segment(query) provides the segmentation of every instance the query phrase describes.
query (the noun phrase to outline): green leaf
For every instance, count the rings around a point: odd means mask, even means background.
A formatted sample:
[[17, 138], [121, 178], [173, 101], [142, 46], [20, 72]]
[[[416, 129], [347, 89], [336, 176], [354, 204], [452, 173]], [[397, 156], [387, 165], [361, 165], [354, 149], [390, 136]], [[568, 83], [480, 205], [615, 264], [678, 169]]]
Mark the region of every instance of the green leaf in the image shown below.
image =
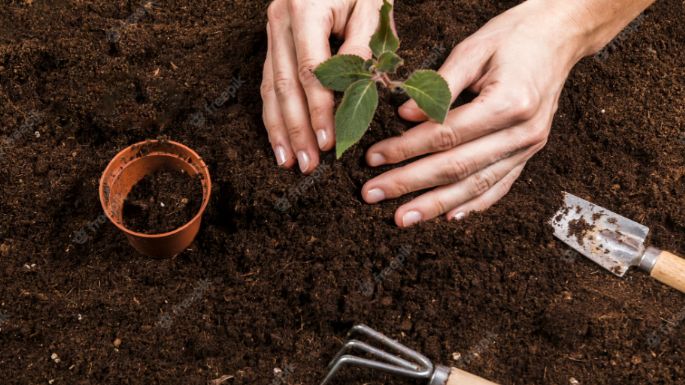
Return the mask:
[[360, 140], [368, 129], [378, 105], [378, 93], [375, 81], [371, 80], [359, 80], [351, 85], [345, 92], [343, 99], [336, 112], [335, 118], [336, 130], [336, 152], [337, 158], [340, 158], [344, 152]]
[[369, 59], [365, 61], [363, 69], [370, 72], [372, 72], [372, 69], [371, 69], [374, 64], [374, 60], [373, 59]]
[[369, 70], [365, 68], [365, 60], [359, 56], [353, 55], [336, 55], [319, 65], [314, 71], [315, 74], [324, 87], [340, 92], [344, 91], [353, 83], [362, 79], [369, 79], [373, 76]]
[[376, 68], [379, 72], [390, 73], [394, 73], [397, 69], [397, 68], [403, 64], [403, 59], [393, 52], [387, 51], [380, 56], [377, 63]]
[[451, 100], [451, 93], [447, 83], [436, 71], [428, 70], [420, 70], [411, 75], [409, 79], [403, 83], [402, 87], [407, 93], [429, 117], [438, 122], [443, 123], [447, 115]]
[[400, 44], [399, 40], [392, 30], [390, 19], [390, 13], [393, 7], [387, 0], [384, 0], [384, 3], [380, 10], [380, 18], [379, 25], [370, 42], [370, 47], [375, 57], [378, 58], [385, 52], [391, 51], [392, 52], [396, 52]]

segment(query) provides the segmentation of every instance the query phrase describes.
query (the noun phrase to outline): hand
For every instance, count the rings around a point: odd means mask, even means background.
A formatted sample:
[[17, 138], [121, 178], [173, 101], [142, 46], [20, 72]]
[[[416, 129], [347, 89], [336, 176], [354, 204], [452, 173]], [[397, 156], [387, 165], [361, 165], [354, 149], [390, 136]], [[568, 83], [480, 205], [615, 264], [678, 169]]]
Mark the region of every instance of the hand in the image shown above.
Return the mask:
[[[445, 214], [448, 219], [463, 219], [469, 212], [487, 209], [504, 196], [521, 173], [527, 161], [546, 144], [552, 121], [564, 83], [572, 67], [581, 58], [572, 25], [561, 21], [565, 16], [547, 4], [529, 1], [506, 12], [495, 18], [455, 48], [439, 72], [448, 81], [454, 100], [464, 89], [469, 88], [479, 95], [474, 100], [451, 111], [443, 124], [425, 122], [397, 137], [384, 140], [372, 146], [365, 155], [369, 166], [387, 165], [430, 154], [405, 166], [387, 172], [367, 182], [361, 194], [369, 204], [423, 190], [434, 188], [397, 209], [395, 219], [398, 226], [405, 227]], [[400, 116], [411, 121], [425, 121], [426, 117], [411, 100], [400, 108]]]
[[335, 147], [335, 134], [333, 113], [334, 105], [333, 93], [323, 87], [313, 73], [316, 66], [331, 56], [329, 37], [333, 35], [346, 39], [338, 53], [358, 55], [367, 59], [371, 57], [369, 41], [376, 29], [382, 0], [274, 0], [268, 8], [268, 48], [261, 89], [263, 104], [263, 118], [278, 165], [290, 169], [296, 162], [303, 173], [312, 172], [319, 163], [319, 150], [327, 151]]

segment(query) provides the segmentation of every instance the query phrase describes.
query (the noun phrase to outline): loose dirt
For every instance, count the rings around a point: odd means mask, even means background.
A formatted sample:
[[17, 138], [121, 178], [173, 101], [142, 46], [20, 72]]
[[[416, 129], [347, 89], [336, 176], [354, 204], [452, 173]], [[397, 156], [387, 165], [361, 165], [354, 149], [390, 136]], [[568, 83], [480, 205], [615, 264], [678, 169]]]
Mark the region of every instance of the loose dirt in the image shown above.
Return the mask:
[[585, 235], [589, 232], [596, 228], [593, 224], [589, 223], [582, 217], [581, 218], [572, 220], [568, 222], [568, 230], [567, 237], [575, 237], [579, 245], [583, 246], [584, 244]]
[[147, 234], [158, 234], [172, 231], [186, 224], [197, 214], [202, 203], [203, 196], [202, 185], [199, 179], [191, 176], [181, 171], [162, 170], [147, 176], [133, 186], [124, 203], [123, 212], [124, 225], [131, 230]]
[[[568, 191], [650, 226], [652, 244], [685, 254], [685, 138], [682, 131], [685, 126], [685, 21], [680, 0], [658, 1], [636, 28], [602, 59], [587, 58], [575, 68], [563, 92], [547, 147], [530, 162], [508, 196], [492, 209], [455, 224], [438, 219], [409, 230], [398, 229], [392, 222], [393, 211], [410, 197], [373, 206], [362, 203], [359, 190], [365, 181], [383, 171], [365, 167], [363, 153], [372, 143], [411, 128], [394, 113], [403, 98], [386, 94], [368, 136], [339, 162], [327, 157], [325, 171], [312, 178], [277, 169], [261, 120], [260, 80], [266, 47], [265, 20], [266, 1], [171, 1], [141, 8], [139, 1], [3, 1], [0, 17], [0, 194], [0, 374], [4, 384], [200, 384], [227, 375], [225, 384], [318, 384], [351, 325], [362, 321], [424, 353], [438, 364], [454, 365], [505, 384], [568, 384], [573, 377], [583, 384], [681, 384], [685, 375], [685, 297], [636, 271], [621, 280], [581, 256], [571, 257], [545, 224], [559, 208], [561, 191]], [[135, 142], [159, 137], [174, 139], [195, 149], [211, 168], [214, 192], [199, 235], [191, 248], [172, 260], [152, 260], [136, 254], [119, 231], [103, 219], [97, 192], [99, 176], [116, 152]], [[407, 68], [438, 67], [454, 45], [516, 2], [412, 0], [397, 2], [397, 24]], [[352, 371], [337, 383], [401, 384], [405, 382], [365, 371]]]

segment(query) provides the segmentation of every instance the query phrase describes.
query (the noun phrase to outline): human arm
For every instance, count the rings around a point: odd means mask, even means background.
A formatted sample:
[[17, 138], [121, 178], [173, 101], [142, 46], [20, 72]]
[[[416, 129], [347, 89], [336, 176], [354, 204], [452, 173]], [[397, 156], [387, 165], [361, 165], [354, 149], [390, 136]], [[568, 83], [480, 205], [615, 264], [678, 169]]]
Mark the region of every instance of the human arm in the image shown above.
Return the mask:
[[546, 144], [552, 121], [564, 83], [572, 67], [583, 57], [598, 51], [654, 1], [585, 0], [569, 1], [529, 0], [497, 16], [457, 46], [439, 71], [448, 82], [454, 100], [464, 89], [470, 89], [479, 95], [471, 102], [460, 106], [450, 112], [444, 124], [427, 121], [422, 111], [411, 101], [400, 108], [400, 116], [411, 121], [424, 122], [400, 136], [383, 140], [370, 148], [366, 156], [368, 165], [377, 166], [399, 163], [422, 156], [419, 160], [387, 172], [367, 182], [361, 193], [368, 203], [375, 203], [417, 191], [430, 190], [397, 209], [395, 216], [396, 224], [404, 227], [445, 214], [448, 219], [463, 219], [469, 212], [484, 210], [503, 197], [520, 174], [527, 161]]

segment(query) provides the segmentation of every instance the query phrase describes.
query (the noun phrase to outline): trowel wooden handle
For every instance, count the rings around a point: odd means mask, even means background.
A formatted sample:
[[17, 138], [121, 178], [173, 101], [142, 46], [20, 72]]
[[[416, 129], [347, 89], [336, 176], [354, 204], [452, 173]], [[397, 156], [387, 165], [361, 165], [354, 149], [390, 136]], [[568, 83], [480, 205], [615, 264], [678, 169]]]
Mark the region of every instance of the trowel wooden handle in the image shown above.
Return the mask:
[[450, 376], [448, 378], [446, 385], [498, 385], [494, 383], [472, 374], [456, 368], [451, 368]]
[[650, 275], [654, 278], [663, 283], [684, 293], [685, 293], [685, 259], [666, 251], [661, 251], [652, 270]]

